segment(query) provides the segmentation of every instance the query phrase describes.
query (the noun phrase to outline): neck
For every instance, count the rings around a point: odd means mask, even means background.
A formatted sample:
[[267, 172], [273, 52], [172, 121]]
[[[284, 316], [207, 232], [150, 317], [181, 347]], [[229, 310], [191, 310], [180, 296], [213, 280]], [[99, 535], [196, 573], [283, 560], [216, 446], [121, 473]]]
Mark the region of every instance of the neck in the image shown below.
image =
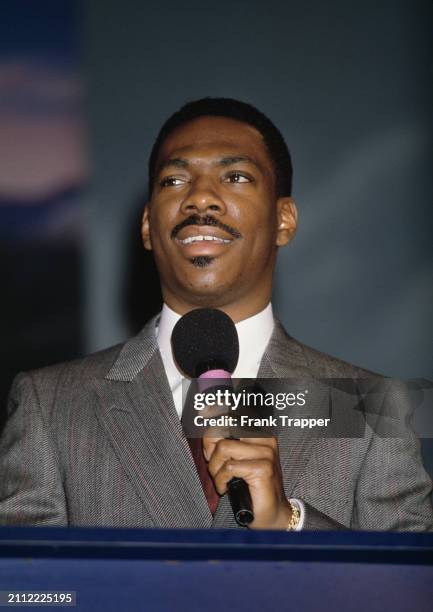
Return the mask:
[[177, 297], [173, 300], [171, 295], [164, 296], [164, 302], [175, 312], [182, 316], [193, 309], [202, 308], [216, 308], [223, 311], [231, 318], [234, 323], [238, 323], [255, 315], [261, 312], [266, 308], [270, 301], [271, 295], [262, 296], [262, 299], [256, 296], [241, 300], [232, 303], [228, 302], [226, 303], [222, 300], [211, 300], [203, 298], [185, 301]]

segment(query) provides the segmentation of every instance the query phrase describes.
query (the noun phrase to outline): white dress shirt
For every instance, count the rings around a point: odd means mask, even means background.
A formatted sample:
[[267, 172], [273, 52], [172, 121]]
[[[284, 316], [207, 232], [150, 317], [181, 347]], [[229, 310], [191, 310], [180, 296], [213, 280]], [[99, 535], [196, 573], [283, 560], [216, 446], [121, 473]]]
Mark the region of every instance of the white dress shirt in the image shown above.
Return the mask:
[[[235, 370], [232, 378], [256, 378], [259, 370], [261, 360], [272, 334], [274, 326], [274, 321], [271, 303], [269, 303], [266, 308], [257, 314], [236, 324], [239, 341], [239, 359]], [[176, 409], [180, 419], [182, 415], [182, 383], [184, 376], [178, 368], [173, 358], [171, 343], [172, 330], [181, 316], [164, 304], [161, 313], [157, 328], [157, 341]], [[300, 520], [296, 530], [302, 529], [305, 516], [304, 504], [300, 500], [290, 499], [300, 509]]]

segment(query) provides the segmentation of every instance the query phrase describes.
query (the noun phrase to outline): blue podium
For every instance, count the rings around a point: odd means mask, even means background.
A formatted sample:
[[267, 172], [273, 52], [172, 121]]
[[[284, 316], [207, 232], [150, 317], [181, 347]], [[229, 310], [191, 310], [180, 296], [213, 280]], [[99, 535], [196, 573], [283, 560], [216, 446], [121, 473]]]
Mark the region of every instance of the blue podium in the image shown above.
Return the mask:
[[[348, 612], [354, 610], [366, 612], [428, 612], [433, 611], [433, 534], [352, 532], [308, 532], [292, 533], [238, 530], [172, 530], [53, 528], [4, 528], [0, 529], [0, 591], [37, 593], [74, 592], [76, 597], [75, 609], [110, 612], [161, 611], [192, 612], [277, 610]], [[48, 605], [29, 603], [21, 609], [35, 607], [39, 610]]]

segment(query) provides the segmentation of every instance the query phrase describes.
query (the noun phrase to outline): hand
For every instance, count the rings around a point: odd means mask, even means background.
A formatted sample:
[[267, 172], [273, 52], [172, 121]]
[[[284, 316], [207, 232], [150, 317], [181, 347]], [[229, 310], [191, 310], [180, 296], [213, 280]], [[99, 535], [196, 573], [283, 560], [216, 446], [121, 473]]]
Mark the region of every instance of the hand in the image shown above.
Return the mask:
[[285, 496], [277, 442], [276, 438], [245, 438], [237, 440], [203, 437], [203, 449], [205, 458], [208, 462], [208, 468], [219, 494], [223, 496], [227, 491], [227, 483], [235, 476], [244, 479], [248, 485], [253, 503], [254, 521], [248, 526], [254, 529], [286, 529], [291, 517], [291, 507]]

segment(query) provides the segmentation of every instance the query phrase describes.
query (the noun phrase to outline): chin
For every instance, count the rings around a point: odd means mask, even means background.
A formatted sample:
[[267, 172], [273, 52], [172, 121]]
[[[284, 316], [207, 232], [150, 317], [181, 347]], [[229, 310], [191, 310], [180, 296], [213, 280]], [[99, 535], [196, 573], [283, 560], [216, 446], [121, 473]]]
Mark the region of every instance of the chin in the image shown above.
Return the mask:
[[194, 303], [199, 307], [208, 307], [217, 308], [222, 306], [227, 303], [229, 292], [226, 285], [220, 284], [216, 285], [213, 283], [202, 283], [189, 286], [187, 292], [187, 301]]
[[[178, 293], [187, 302], [192, 303], [196, 303], [198, 307], [219, 307], [225, 304], [233, 298], [239, 291], [239, 276], [232, 267], [228, 271], [226, 266], [215, 265], [218, 259], [207, 256], [200, 256], [189, 259], [187, 263], [187, 267], [183, 266], [176, 271], [176, 278], [173, 287], [173, 293]], [[177, 289], [174, 290], [175, 285]]]

